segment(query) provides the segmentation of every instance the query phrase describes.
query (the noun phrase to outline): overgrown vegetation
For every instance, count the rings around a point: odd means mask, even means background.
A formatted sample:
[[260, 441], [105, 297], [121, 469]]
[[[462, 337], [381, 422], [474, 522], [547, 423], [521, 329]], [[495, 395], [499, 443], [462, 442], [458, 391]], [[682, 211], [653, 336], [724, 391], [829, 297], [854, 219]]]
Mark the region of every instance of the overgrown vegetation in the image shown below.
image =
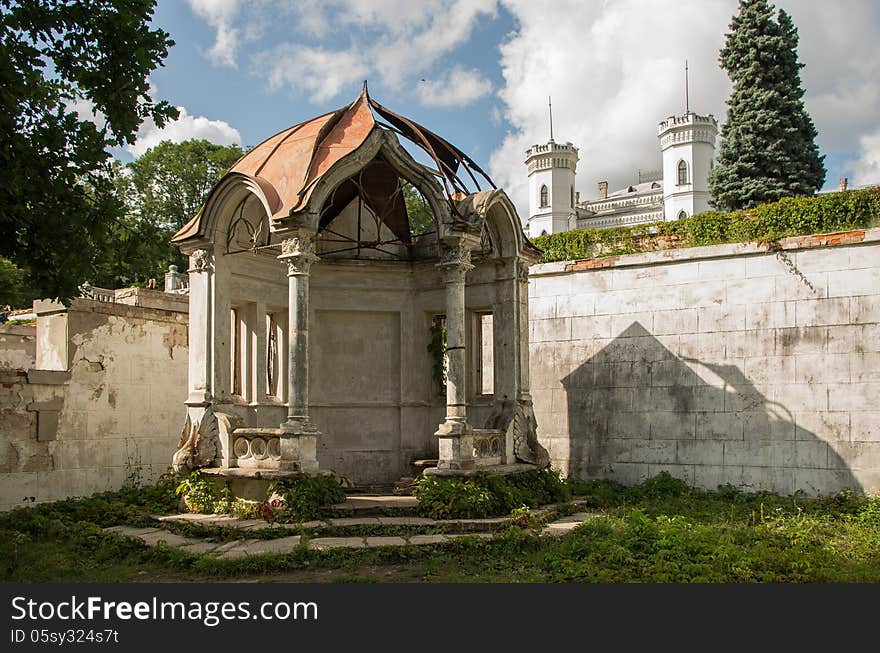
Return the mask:
[[266, 498], [263, 502], [249, 501], [234, 497], [227, 486], [219, 486], [210, 479], [203, 477], [199, 471], [194, 471], [177, 485], [176, 492], [190, 511], [200, 513], [232, 514], [242, 518], [260, 518], [283, 523], [306, 521], [325, 516], [329, 507], [333, 504], [344, 501], [345, 496], [337, 479], [331, 475], [310, 476], [306, 475], [299, 478], [276, 481], [269, 485]]
[[880, 226], [880, 186], [867, 189], [825, 194], [812, 197], [793, 197], [762, 205], [750, 210], [731, 212], [710, 211], [692, 216], [687, 219], [642, 226], [597, 230], [577, 230], [536, 237], [533, 241], [543, 252], [541, 262], [572, 260], [667, 249], [752, 241], [770, 243], [786, 237], [820, 233], [827, 233]]
[[376, 549], [311, 551], [301, 547], [285, 554], [226, 560], [165, 546], [149, 547], [100, 529], [118, 524], [151, 526], [150, 514], [176, 511], [175, 479], [167, 478], [158, 486], [36, 506], [0, 515], [0, 580], [8, 582], [190, 580], [245, 578], [252, 580], [363, 581], [418, 580], [448, 582], [880, 582], [880, 498], [859, 497], [847, 492], [821, 499], [746, 492], [729, 485], [712, 492], [697, 491], [664, 473], [637, 486], [627, 487], [609, 481], [567, 482], [570, 491], [583, 496], [599, 514], [565, 537], [538, 537], [528, 513], [520, 508], [514, 515], [519, 523], [490, 541], [467, 538], [437, 547], [389, 547]]
[[439, 519], [464, 518], [478, 518], [508, 515], [517, 508], [533, 507], [570, 500], [570, 491], [557, 473], [547, 469], [504, 476], [480, 473], [468, 480], [433, 476], [423, 477], [419, 482], [414, 493], [419, 501], [419, 511], [423, 516]]

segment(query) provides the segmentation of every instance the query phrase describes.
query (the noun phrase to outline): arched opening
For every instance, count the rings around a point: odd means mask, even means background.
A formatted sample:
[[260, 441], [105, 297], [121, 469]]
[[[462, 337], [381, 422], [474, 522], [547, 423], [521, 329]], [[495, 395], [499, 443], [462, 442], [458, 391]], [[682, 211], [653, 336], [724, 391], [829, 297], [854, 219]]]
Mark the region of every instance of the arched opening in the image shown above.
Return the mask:
[[548, 206], [548, 189], [546, 185], [542, 185], [540, 192], [540, 200], [539, 205], [542, 209]]
[[677, 219], [682, 220], [686, 219], [688, 216], [687, 212], [685, 210], [681, 210], [678, 214]]
[[688, 184], [688, 165], [684, 160], [680, 160], [677, 167], [677, 174], [678, 178], [677, 183], [679, 186]]
[[575, 197], [574, 188], [572, 185], [570, 188], [570, 208], [574, 208], [575, 201]]

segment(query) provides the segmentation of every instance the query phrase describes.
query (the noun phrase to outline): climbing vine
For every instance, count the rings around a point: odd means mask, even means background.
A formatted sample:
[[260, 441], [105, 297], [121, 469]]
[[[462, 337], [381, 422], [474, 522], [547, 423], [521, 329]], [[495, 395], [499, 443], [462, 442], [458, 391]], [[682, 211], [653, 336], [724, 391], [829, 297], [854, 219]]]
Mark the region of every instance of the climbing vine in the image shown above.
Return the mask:
[[432, 377], [438, 389], [438, 394], [442, 395], [446, 395], [446, 329], [444, 316], [435, 316], [432, 321], [430, 332], [430, 339], [427, 349], [432, 357]]

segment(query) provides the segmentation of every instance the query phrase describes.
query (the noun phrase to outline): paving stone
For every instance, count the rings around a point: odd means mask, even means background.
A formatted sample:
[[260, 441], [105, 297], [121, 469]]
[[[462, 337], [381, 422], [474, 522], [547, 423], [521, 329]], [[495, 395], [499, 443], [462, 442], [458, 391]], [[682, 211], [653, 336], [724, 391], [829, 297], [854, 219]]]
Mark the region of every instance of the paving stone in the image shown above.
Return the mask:
[[334, 518], [329, 521], [329, 525], [338, 527], [349, 526], [370, 525], [372, 526], [379, 525], [381, 521], [376, 517], [353, 517], [351, 518]]
[[333, 506], [333, 510], [340, 510], [344, 511], [349, 510], [370, 510], [380, 508], [384, 509], [405, 508], [414, 508], [418, 506], [418, 501], [415, 497], [409, 496], [385, 495], [367, 495], [363, 496], [350, 496], [342, 503]]
[[189, 513], [184, 513], [180, 514], [154, 517], [160, 521], [166, 521], [187, 523], [194, 522], [203, 522], [217, 517], [217, 515], [211, 514]]
[[234, 553], [237, 557], [284, 553], [288, 553], [297, 548], [300, 544], [301, 540], [300, 536], [291, 536], [291, 537], [263, 540], [248, 540], [238, 547], [229, 551], [229, 553]]
[[415, 535], [408, 538], [408, 543], [411, 545], [433, 545], [445, 543], [449, 541], [449, 537], [445, 535]]
[[561, 535], [572, 531], [582, 524], [592, 518], [598, 516], [598, 513], [579, 512], [569, 516], [563, 517], [547, 525], [542, 531], [542, 535]]
[[417, 526], [430, 526], [435, 525], [439, 522], [433, 519], [420, 517], [377, 517], [378, 523], [381, 525]]
[[375, 537], [366, 537], [366, 548], [372, 548], [388, 546], [405, 546], [407, 543], [403, 537], [381, 536]]
[[246, 539], [244, 540], [236, 540], [224, 543], [216, 547], [213, 552], [218, 555], [227, 553], [249, 543], [255, 543], [259, 541], [255, 539]]
[[149, 546], [156, 546], [160, 541], [164, 541], [167, 545], [173, 547], [188, 546], [194, 544], [200, 540], [195, 538], [185, 537], [168, 531], [161, 530], [141, 535], [140, 539]]
[[331, 538], [318, 538], [309, 540], [309, 548], [315, 550], [323, 550], [337, 548], [365, 548], [365, 538], [355, 537]]
[[497, 518], [469, 519], [443, 520], [439, 521], [438, 524], [450, 526], [462, 525], [463, 526], [470, 526], [493, 525], [502, 524], [510, 521], [510, 517], [499, 517]]
[[192, 543], [182, 545], [178, 548], [188, 553], [211, 553], [221, 546], [219, 543], [206, 541], [207, 540], [196, 540]]

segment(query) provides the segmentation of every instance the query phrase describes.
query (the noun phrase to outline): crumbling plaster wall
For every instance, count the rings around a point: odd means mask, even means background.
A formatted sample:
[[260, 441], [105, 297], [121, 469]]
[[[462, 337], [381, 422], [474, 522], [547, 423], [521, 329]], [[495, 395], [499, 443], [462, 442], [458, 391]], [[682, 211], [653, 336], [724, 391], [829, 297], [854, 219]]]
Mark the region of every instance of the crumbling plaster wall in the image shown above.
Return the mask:
[[38, 327], [36, 361], [49, 361], [55, 369], [5, 369], [0, 372], [0, 509], [120, 488], [125, 483], [153, 481], [166, 470], [177, 445], [186, 391], [187, 355], [187, 325], [185, 297], [162, 309], [78, 299], [68, 308], [37, 301]]
[[36, 353], [36, 331], [33, 325], [7, 325], [0, 325], [0, 369], [28, 369], [34, 366]]
[[540, 438], [558, 469], [573, 476], [636, 483], [665, 470], [695, 486], [711, 489], [727, 483], [747, 489], [830, 494], [847, 487], [868, 493], [880, 492], [880, 229], [829, 235], [785, 239], [777, 253], [759, 244], [722, 245], [534, 266], [530, 276], [531, 378]]

